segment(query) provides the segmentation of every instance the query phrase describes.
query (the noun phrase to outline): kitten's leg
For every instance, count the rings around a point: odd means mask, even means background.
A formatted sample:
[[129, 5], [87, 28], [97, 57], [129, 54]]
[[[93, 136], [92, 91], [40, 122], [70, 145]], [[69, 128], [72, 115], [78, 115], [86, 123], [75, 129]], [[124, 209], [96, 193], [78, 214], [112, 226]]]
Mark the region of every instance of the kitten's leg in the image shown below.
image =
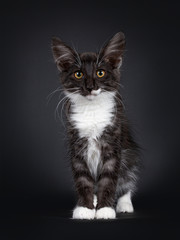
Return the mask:
[[123, 212], [124, 214], [124, 212], [131, 213], [134, 211], [133, 206], [131, 200], [131, 192], [129, 191], [118, 199], [116, 209], [117, 213]]
[[113, 219], [117, 216], [116, 215], [113, 205], [114, 207], [114, 201], [116, 188], [118, 176], [117, 170], [118, 168], [116, 165], [116, 160], [114, 159], [110, 159], [112, 160], [107, 160], [103, 167], [98, 183], [97, 201], [98, 201], [97, 205], [96, 218], [99, 219]]
[[73, 164], [73, 169], [75, 184], [78, 196], [78, 203], [76, 207], [73, 211], [73, 218], [76, 219], [94, 219], [95, 215], [95, 208], [93, 204], [94, 194], [94, 181], [91, 176], [87, 168], [86, 164], [81, 161], [78, 161], [78, 159], [76, 159]]

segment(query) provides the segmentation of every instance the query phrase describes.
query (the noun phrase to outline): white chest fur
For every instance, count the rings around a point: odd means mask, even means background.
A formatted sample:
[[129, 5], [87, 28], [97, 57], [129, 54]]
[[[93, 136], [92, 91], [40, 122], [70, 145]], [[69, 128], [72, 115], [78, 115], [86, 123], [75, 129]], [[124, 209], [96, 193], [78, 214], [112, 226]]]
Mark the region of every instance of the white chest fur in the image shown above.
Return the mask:
[[88, 142], [87, 152], [85, 158], [87, 162], [90, 171], [92, 175], [96, 176], [98, 166], [101, 160], [101, 153], [97, 143], [99, 138], [102, 134], [104, 130], [107, 126], [112, 124], [112, 120], [115, 104], [114, 97], [114, 93], [109, 94], [109, 93], [104, 92], [96, 96], [93, 100], [89, 100], [82, 96], [78, 94], [69, 95], [72, 102], [72, 113], [70, 118], [75, 128], [78, 130], [80, 138], [84, 137], [87, 138]]

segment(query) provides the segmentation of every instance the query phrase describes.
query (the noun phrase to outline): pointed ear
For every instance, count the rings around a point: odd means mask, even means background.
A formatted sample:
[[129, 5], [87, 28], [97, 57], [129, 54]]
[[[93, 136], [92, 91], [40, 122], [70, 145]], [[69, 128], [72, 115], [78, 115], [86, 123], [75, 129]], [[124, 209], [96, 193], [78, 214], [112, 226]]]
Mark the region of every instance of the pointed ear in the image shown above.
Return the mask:
[[72, 49], [68, 46], [61, 40], [59, 38], [53, 37], [52, 40], [52, 50], [54, 58], [55, 61], [59, 70], [59, 71], [63, 72], [61, 71], [68, 69], [76, 60], [76, 54], [73, 49]]
[[113, 68], [120, 68], [120, 67], [122, 64], [122, 57], [125, 47], [125, 35], [121, 32], [119, 32], [113, 36], [111, 40], [107, 43], [103, 49], [101, 50], [99, 55], [100, 63], [104, 61], [104, 62], [108, 62]]

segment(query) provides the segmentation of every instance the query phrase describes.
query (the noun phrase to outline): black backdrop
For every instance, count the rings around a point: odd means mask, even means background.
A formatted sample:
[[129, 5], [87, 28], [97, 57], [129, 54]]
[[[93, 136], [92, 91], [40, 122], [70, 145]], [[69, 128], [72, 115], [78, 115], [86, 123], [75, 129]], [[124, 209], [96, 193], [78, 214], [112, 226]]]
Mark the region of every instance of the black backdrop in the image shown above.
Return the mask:
[[178, 203], [180, 199], [179, 175], [179, 122], [180, 118], [179, 101], [179, 44], [180, 40], [179, 25], [179, 10], [178, 1], [146, 1], [142, 2], [136, 1], [112, 1], [108, 2], [47, 1], [35, 3], [29, 2], [19, 3], [14, 1], [1, 5], [1, 12], [1, 80], [1, 192], [4, 213], [43, 213], [49, 211], [61, 215], [60, 209], [72, 209], [75, 203], [75, 197], [72, 178], [66, 151], [66, 137], [62, 122], [54, 117], [54, 112], [59, 100], [59, 92], [55, 93], [48, 104], [47, 96], [59, 86], [58, 72], [53, 61], [50, 44], [52, 36], [58, 36], [81, 52], [86, 51], [96, 51], [108, 39], [118, 31], [122, 31], [126, 34], [127, 45], [122, 70], [121, 83], [125, 86], [121, 91], [124, 98], [128, 116], [136, 134], [136, 138], [143, 148], [142, 154], [145, 168], [143, 172], [138, 192], [135, 198], [135, 203], [138, 210], [142, 212], [160, 208], [162, 212], [171, 211], [176, 213], [179, 209]]

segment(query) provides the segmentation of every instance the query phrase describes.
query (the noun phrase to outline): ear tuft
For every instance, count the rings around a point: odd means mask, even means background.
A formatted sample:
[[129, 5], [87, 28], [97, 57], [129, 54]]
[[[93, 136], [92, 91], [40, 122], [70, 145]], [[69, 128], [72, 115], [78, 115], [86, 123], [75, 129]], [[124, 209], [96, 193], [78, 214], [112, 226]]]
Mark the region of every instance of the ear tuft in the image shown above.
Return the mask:
[[53, 37], [52, 40], [51, 46], [52, 48], [54, 59], [56, 63], [58, 68], [61, 72], [68, 69], [76, 60], [75, 58], [76, 54], [73, 49], [68, 46], [60, 39], [56, 37]]
[[55, 46], [56, 46], [62, 43], [62, 40], [57, 37], [52, 37], [52, 42], [51, 43], [52, 47]]
[[120, 68], [120, 67], [122, 63], [122, 57], [125, 47], [125, 37], [124, 33], [120, 32], [119, 32], [115, 34], [105, 46], [102, 50], [99, 55], [100, 63], [103, 61], [108, 63], [114, 68]]

